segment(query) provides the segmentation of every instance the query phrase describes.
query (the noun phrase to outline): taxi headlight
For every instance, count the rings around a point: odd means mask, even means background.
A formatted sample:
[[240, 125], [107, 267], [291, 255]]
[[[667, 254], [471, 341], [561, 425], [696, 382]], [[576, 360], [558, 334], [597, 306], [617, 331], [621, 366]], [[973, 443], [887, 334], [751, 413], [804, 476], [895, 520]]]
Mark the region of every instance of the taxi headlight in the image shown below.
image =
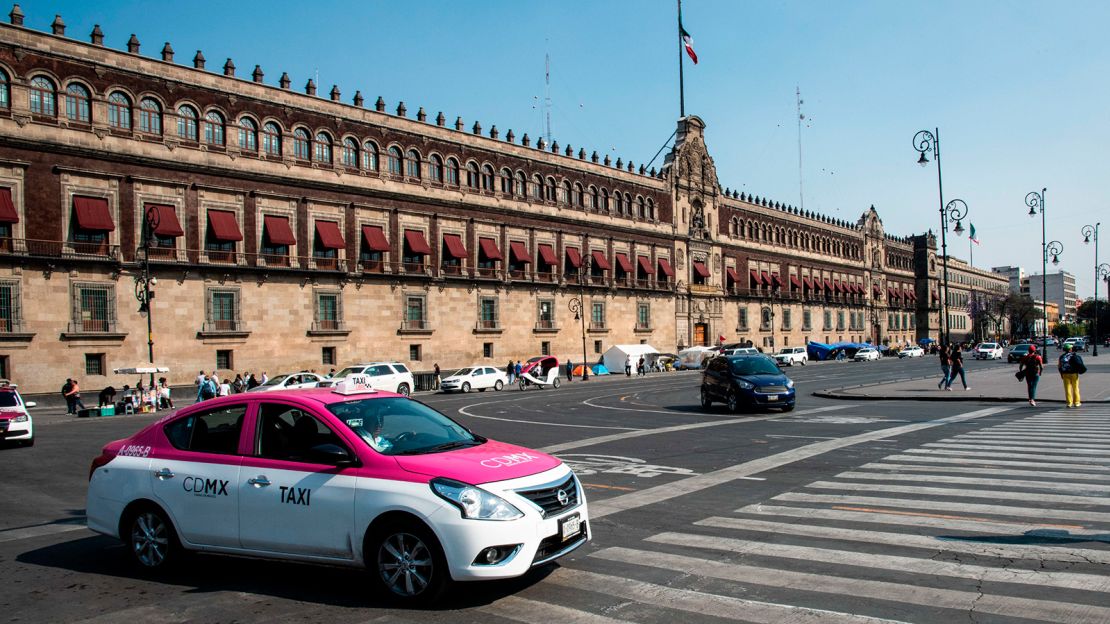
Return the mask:
[[14, 422], [26, 422], [29, 420], [29, 416], [26, 414], [22, 414], [14, 418]]
[[790, 379], [788, 379], [786, 383], [786, 387], [789, 388], [793, 388], [794, 386], [794, 381]]
[[435, 494], [459, 508], [464, 518], [486, 520], [511, 520], [524, 516], [521, 511], [504, 499], [475, 486], [449, 479], [439, 478], [431, 480], [431, 488]]

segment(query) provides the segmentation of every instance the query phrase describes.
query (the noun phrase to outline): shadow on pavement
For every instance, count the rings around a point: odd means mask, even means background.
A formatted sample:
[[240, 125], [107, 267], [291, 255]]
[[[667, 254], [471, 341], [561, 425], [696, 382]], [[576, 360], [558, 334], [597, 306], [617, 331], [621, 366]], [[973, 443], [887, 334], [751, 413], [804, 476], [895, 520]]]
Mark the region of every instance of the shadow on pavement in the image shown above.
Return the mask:
[[[150, 582], [179, 587], [185, 595], [221, 592], [239, 592], [270, 596], [307, 603], [354, 608], [364, 607], [393, 608], [398, 606], [370, 592], [368, 572], [360, 568], [348, 568], [220, 555], [192, 554], [182, 559], [176, 568], [157, 574], [144, 573], [132, 563], [123, 545], [115, 539], [98, 535], [61, 543], [21, 553], [15, 559], [21, 563], [62, 569], [79, 573]], [[458, 583], [436, 604], [414, 606], [414, 610], [447, 610], [485, 605], [521, 591], [540, 581], [559, 566], [554, 562], [515, 579], [474, 583]]]

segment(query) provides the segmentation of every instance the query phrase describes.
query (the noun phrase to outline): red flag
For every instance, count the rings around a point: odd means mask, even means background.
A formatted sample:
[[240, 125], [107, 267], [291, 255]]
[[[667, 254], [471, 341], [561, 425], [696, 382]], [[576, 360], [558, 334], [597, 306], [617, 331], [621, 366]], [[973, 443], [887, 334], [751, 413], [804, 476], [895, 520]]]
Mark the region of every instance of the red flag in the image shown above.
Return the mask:
[[698, 58], [694, 50], [692, 36], [685, 30], [680, 21], [679, 25], [680, 29], [680, 35], [687, 53], [695, 65], [698, 63]]

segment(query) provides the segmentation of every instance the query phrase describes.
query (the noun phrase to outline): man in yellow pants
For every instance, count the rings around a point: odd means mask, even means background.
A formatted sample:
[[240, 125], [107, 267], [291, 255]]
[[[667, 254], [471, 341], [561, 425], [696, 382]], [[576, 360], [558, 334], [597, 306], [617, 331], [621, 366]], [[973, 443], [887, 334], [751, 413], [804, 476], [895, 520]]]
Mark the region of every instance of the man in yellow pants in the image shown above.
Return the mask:
[[1063, 383], [1067, 407], [1081, 407], [1081, 400], [1079, 382], [1079, 376], [1087, 370], [1082, 359], [1078, 354], [1073, 352], [1073, 346], [1066, 342], [1063, 347], [1064, 353], [1059, 357], [1058, 367]]

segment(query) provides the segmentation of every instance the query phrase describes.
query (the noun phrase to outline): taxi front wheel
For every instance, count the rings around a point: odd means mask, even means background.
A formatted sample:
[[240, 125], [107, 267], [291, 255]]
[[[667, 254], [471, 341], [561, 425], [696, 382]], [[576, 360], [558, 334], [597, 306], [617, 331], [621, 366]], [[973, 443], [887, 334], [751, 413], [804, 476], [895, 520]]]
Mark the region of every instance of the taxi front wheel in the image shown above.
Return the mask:
[[448, 573], [445, 559], [434, 535], [424, 527], [397, 522], [381, 527], [368, 541], [367, 564], [383, 593], [392, 600], [404, 603], [437, 599], [448, 586]]
[[174, 529], [171, 523], [162, 511], [153, 507], [143, 507], [132, 513], [126, 525], [126, 538], [128, 549], [136, 563], [145, 570], [160, 571], [169, 567], [179, 558], [181, 548]]

